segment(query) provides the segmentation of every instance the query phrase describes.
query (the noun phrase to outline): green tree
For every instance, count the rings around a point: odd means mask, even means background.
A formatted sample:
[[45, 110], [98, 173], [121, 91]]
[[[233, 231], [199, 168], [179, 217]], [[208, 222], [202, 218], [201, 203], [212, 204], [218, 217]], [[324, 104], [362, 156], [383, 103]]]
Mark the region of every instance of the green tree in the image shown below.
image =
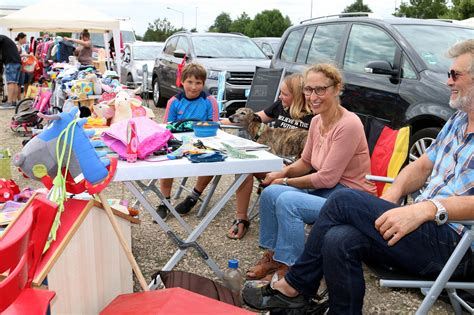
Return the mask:
[[288, 16], [284, 17], [278, 9], [272, 10], [265, 10], [257, 14], [246, 30], [246, 35], [253, 37], [280, 37], [286, 29], [292, 25], [291, 21]]
[[342, 13], [359, 12], [372, 12], [368, 5], [363, 4], [363, 0], [355, 0], [352, 4], [346, 7], [342, 12]]
[[407, 17], [425, 19], [434, 19], [439, 18], [448, 13], [447, 0], [409, 0], [409, 3], [402, 2], [400, 6], [396, 11], [394, 15], [401, 17]]
[[143, 36], [143, 41], [164, 41], [171, 35], [177, 31], [182, 29], [177, 29], [171, 25], [171, 24], [166, 18], [162, 19], [159, 18], [152, 23], [149, 23], [146, 31]]
[[461, 20], [467, 19], [474, 16], [474, 1], [472, 0], [452, 0], [452, 6], [451, 8], [442, 18]]
[[229, 33], [232, 22], [232, 20], [229, 14], [224, 12], [223, 12], [217, 16], [214, 22], [214, 24], [210, 26], [209, 31], [210, 32]]
[[233, 21], [230, 27], [230, 31], [232, 32], [236, 32], [241, 33], [248, 36], [247, 31], [248, 27], [252, 21], [252, 20], [246, 12], [243, 12], [237, 19]]
[[70, 32], [58, 32], [57, 31], [56, 36], [67, 37], [71, 37], [72, 35], [72, 33]]

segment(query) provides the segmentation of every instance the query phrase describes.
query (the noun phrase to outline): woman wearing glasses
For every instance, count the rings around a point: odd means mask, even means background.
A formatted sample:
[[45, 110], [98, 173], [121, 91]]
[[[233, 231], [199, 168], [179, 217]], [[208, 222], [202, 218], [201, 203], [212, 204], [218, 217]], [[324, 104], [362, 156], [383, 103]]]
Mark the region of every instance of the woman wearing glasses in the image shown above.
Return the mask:
[[[294, 128], [309, 129], [310, 124], [313, 117], [312, 111], [305, 99], [303, 92], [303, 76], [299, 73], [286, 76], [280, 86], [280, 92], [279, 99], [267, 108], [256, 113], [261, 119], [263, 123], [274, 122], [274, 128], [283, 128], [292, 129]], [[244, 238], [250, 224], [247, 214], [253, 187], [253, 176], [248, 176], [236, 192], [236, 218], [232, 223], [231, 227], [226, 236], [235, 240]], [[259, 173], [253, 175], [259, 178], [262, 178], [267, 174]], [[225, 124], [230, 124], [230, 121], [220, 121]]]
[[268, 173], [262, 184], [270, 186], [263, 190], [260, 202], [260, 246], [266, 249], [262, 259], [246, 273], [248, 279], [270, 278], [272, 273], [276, 271], [281, 276], [285, 274], [288, 266], [292, 266], [303, 250], [305, 238], [304, 224], [313, 224], [317, 219], [320, 210], [329, 194], [338, 189], [347, 187], [376, 194], [375, 185], [365, 180], [365, 175], [370, 173], [370, 160], [368, 147], [362, 123], [358, 117], [341, 106], [339, 96], [343, 86], [342, 76], [335, 66], [327, 64], [316, 64], [305, 72], [303, 92], [315, 116], [312, 120], [307, 141], [302, 156], [299, 160], [277, 172]]

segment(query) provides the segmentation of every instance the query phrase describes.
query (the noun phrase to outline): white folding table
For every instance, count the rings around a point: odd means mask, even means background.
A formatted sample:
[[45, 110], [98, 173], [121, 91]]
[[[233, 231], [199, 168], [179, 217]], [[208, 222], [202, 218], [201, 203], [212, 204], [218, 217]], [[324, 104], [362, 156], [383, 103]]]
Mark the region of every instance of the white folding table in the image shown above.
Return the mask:
[[[171, 270], [182, 258], [189, 248], [195, 248], [199, 255], [220, 279], [222, 276], [222, 272], [215, 262], [197, 242], [199, 237], [239, 187], [247, 176], [254, 173], [267, 172], [281, 170], [283, 166], [283, 160], [265, 150], [248, 152], [257, 156], [257, 159], [237, 159], [229, 157], [224, 162], [202, 163], [192, 163], [186, 158], [156, 162], [142, 161], [131, 163], [124, 161], [119, 161], [114, 179], [115, 182], [123, 182], [129, 191], [134, 195], [173, 242], [179, 248], [161, 270]], [[160, 216], [156, 213], [155, 208], [150, 203], [141, 189], [139, 183], [140, 181], [157, 179], [204, 176], [236, 175], [235, 179], [218, 201], [208, 212], [194, 230], [186, 223], [156, 186], [152, 189], [168, 208], [188, 234], [186, 239], [182, 240]], [[149, 284], [149, 288], [154, 289], [159, 283], [157, 278]], [[224, 132], [219, 131], [218, 135], [230, 136]]]

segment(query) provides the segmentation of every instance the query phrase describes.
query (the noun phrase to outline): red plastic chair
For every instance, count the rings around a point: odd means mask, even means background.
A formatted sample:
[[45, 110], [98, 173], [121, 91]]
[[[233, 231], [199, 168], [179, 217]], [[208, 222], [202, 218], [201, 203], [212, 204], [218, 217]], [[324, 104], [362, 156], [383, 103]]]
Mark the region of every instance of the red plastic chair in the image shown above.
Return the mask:
[[0, 239], [0, 274], [8, 272], [8, 274], [4, 280], [0, 282], [0, 312], [2, 315], [13, 314], [45, 314], [48, 308], [49, 303], [56, 294], [52, 291], [36, 289], [31, 288], [32, 280], [38, 263], [40, 259], [47, 239], [57, 211], [57, 205], [51, 202], [44, 197], [35, 194], [29, 202], [14, 221], [8, 227]]

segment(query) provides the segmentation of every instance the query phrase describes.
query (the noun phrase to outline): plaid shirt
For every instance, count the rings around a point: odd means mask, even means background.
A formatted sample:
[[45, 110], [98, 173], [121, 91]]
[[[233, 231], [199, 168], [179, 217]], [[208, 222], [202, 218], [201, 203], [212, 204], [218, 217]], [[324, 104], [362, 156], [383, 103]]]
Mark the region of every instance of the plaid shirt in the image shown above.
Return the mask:
[[[438, 135], [435, 141], [426, 151], [428, 157], [434, 164], [433, 170], [429, 179], [428, 184], [421, 195], [417, 197], [416, 202], [423, 201], [429, 199], [440, 199], [452, 196], [463, 196], [474, 195], [474, 132], [464, 135], [468, 124], [468, 117], [466, 113], [458, 111], [448, 121]], [[461, 234], [463, 230], [463, 225], [451, 223], [449, 225]]]

